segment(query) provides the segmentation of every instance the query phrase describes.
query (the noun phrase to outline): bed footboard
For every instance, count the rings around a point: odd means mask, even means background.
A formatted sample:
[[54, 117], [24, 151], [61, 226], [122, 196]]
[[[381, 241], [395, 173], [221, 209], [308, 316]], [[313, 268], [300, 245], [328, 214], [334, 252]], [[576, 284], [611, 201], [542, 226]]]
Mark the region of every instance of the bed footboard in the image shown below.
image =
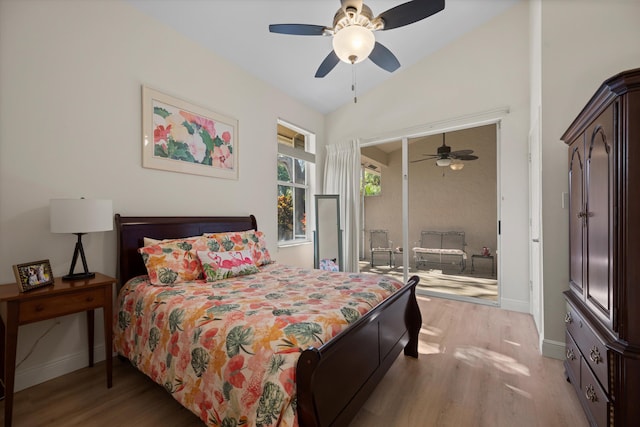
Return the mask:
[[403, 349], [406, 356], [418, 357], [418, 337], [422, 321], [415, 295], [415, 288], [419, 281], [418, 276], [412, 276], [404, 287], [350, 326], [348, 329], [321, 347], [307, 349], [301, 355], [298, 362], [296, 376], [297, 390], [298, 420], [301, 427], [347, 426]]

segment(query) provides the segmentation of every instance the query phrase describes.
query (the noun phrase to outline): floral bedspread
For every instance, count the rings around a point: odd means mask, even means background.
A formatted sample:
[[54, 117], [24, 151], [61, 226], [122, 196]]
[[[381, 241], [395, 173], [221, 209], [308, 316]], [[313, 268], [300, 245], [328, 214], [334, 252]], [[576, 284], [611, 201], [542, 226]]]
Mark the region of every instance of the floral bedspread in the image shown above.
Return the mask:
[[114, 330], [114, 345], [117, 352], [130, 359], [135, 366], [166, 389], [184, 406], [192, 411], [210, 426], [230, 427], [241, 426], [297, 426], [296, 408], [295, 369], [300, 352], [310, 346], [318, 346], [326, 342], [403, 285], [399, 282], [378, 275], [346, 273], [304, 269], [273, 263], [260, 268], [260, 273], [208, 283], [201, 281], [182, 283], [174, 287], [159, 287], [151, 285], [145, 275], [132, 279], [120, 291]]

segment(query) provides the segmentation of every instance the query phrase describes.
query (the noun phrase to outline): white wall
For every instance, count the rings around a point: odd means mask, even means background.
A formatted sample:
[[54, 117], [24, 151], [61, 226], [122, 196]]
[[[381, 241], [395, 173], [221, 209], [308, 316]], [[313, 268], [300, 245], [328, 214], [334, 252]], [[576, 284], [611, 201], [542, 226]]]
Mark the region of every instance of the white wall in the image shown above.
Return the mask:
[[556, 0], [551, 2], [542, 1], [542, 158], [543, 165], [542, 188], [544, 251], [544, 321], [545, 341], [543, 350], [545, 354], [558, 354], [557, 348], [564, 346], [564, 322], [565, 304], [561, 292], [568, 288], [568, 219], [567, 210], [561, 208], [561, 192], [568, 192], [567, 169], [567, 147], [559, 139], [603, 81], [623, 70], [640, 67], [640, 26], [637, 21], [640, 16], [640, 0], [581, 1], [579, 5], [570, 0]]
[[500, 184], [502, 238], [500, 274], [502, 288], [501, 307], [529, 312], [528, 265], [528, 251], [527, 144], [529, 113], [528, 73], [529, 67], [528, 24], [528, 4], [522, 1], [481, 27], [457, 40], [442, 50], [407, 69], [399, 69], [394, 76], [381, 86], [365, 94], [359, 94], [358, 103], [347, 105], [328, 115], [326, 121], [327, 143], [333, 143], [356, 137], [369, 139], [398, 130], [407, 129], [438, 121], [455, 119], [508, 106], [511, 112], [501, 121], [500, 161]]
[[541, 30], [542, 25], [541, 18], [541, 0], [530, 0], [530, 7], [530, 91], [529, 155], [529, 203], [530, 231], [529, 237], [530, 261], [529, 270], [531, 289], [531, 310], [539, 335], [539, 340], [543, 340], [544, 334], [543, 312], [542, 255], [542, 220], [541, 181], [542, 169], [540, 160], [541, 154], [541, 119], [540, 115], [541, 107]]
[[[0, 255], [0, 283], [13, 282], [12, 264], [49, 259], [56, 275], [67, 274], [76, 238], [72, 235], [56, 235], [49, 233], [48, 206], [50, 198], [79, 197], [113, 199], [114, 211], [126, 215], [256, 215], [259, 227], [265, 231], [273, 257], [308, 266], [313, 264], [313, 250], [276, 250], [276, 122], [279, 117], [315, 133], [319, 142], [324, 140], [324, 117], [149, 18], [121, 1], [1, 0], [0, 5]], [[141, 88], [143, 84], [239, 120], [240, 180], [232, 181], [141, 168]], [[65, 316], [40, 342], [32, 355], [17, 369], [16, 386], [17, 390], [86, 365], [86, 327], [83, 315]], [[83, 239], [90, 269], [115, 276], [116, 255], [114, 231], [86, 235]], [[50, 321], [20, 327], [17, 361], [25, 357], [40, 335], [56, 323]], [[98, 359], [104, 355], [104, 347], [97, 345]], [[102, 322], [97, 320], [96, 329], [101, 331]], [[95, 342], [103, 342], [100, 331]]]

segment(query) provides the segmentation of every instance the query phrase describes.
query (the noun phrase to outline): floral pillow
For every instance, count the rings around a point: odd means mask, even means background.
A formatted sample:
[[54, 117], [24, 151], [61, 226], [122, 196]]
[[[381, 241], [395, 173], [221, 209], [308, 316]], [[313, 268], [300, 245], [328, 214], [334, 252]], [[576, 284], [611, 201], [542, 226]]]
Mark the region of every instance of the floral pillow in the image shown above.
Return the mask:
[[256, 248], [259, 254], [254, 256], [257, 265], [264, 265], [269, 264], [273, 262], [268, 251], [267, 246], [266, 240], [263, 232], [259, 231], [253, 231], [253, 239], [257, 239], [256, 244]]
[[149, 276], [150, 281], [153, 285], [162, 286], [170, 286], [181, 283], [201, 279], [203, 274], [201, 264], [197, 256], [197, 251], [206, 249], [206, 239], [201, 237], [196, 238], [191, 238], [162, 241], [152, 245], [143, 247], [138, 250], [142, 257]]
[[239, 251], [246, 250], [250, 250], [253, 259], [256, 265], [260, 266], [268, 264], [272, 262], [264, 237], [264, 233], [260, 231], [248, 230], [248, 231], [220, 233], [205, 233], [204, 235], [208, 240], [207, 245], [209, 250], [213, 252], [221, 252], [234, 250]]
[[212, 282], [226, 278], [258, 273], [259, 271], [252, 258], [250, 250], [243, 250], [239, 251], [233, 250], [221, 252], [207, 251], [198, 251], [197, 255], [202, 265], [206, 282]]

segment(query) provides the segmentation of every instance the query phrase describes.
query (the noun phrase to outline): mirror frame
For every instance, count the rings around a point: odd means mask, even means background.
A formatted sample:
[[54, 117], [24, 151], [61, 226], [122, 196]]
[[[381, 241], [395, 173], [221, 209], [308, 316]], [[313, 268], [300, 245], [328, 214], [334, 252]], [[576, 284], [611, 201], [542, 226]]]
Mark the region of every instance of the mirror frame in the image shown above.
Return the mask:
[[315, 194], [315, 217], [316, 227], [314, 233], [314, 268], [319, 269], [321, 260], [320, 255], [321, 241], [319, 232], [321, 229], [323, 234], [330, 233], [333, 231], [324, 231], [325, 227], [321, 227], [320, 211], [319, 206], [322, 200], [335, 200], [336, 209], [335, 214], [335, 222], [329, 218], [328, 222], [324, 217], [322, 222], [325, 226], [327, 222], [336, 224], [337, 244], [338, 246], [336, 263], [337, 263], [340, 271], [344, 271], [343, 260], [342, 232], [341, 225], [340, 202], [339, 195]]

